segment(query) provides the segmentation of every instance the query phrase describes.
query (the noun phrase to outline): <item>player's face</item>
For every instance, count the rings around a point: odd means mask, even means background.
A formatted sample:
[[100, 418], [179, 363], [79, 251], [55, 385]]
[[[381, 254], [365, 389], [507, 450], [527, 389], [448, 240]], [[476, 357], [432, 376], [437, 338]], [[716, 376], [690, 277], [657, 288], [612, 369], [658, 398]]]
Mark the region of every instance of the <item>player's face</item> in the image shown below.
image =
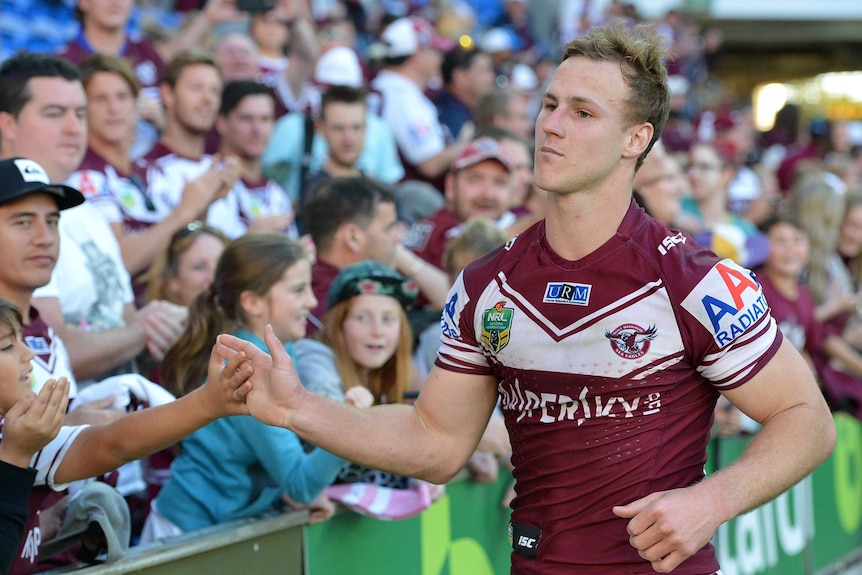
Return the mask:
[[270, 288], [264, 298], [265, 302], [263, 316], [264, 324], [269, 323], [281, 341], [294, 341], [304, 337], [306, 333], [308, 315], [317, 306], [317, 301], [311, 289], [311, 263], [304, 258], [287, 269], [280, 280]]
[[222, 87], [222, 80], [217, 70], [213, 67], [206, 64], [192, 64], [185, 67], [179, 75], [173, 90], [167, 89], [162, 92], [169, 119], [176, 122], [187, 131], [200, 136], [206, 135], [213, 127], [220, 103]]
[[808, 261], [809, 253], [809, 243], [805, 232], [788, 223], [781, 222], [774, 225], [770, 228], [768, 235], [770, 251], [766, 264], [770, 273], [775, 273], [784, 277], [799, 278]]
[[498, 162], [494, 160], [487, 160], [463, 169], [454, 174], [448, 174], [446, 181], [446, 197], [448, 205], [454, 214], [462, 221], [475, 217], [484, 217], [496, 222], [510, 207], [512, 192], [512, 180], [509, 172]]
[[847, 211], [840, 227], [839, 243], [838, 249], [841, 254], [848, 257], [855, 257], [862, 254], [862, 205], [856, 204], [848, 207]]
[[133, 0], [78, 0], [78, 6], [84, 15], [85, 20], [88, 25], [93, 25], [106, 30], [117, 30], [125, 27], [129, 19], [133, 5]]
[[536, 150], [535, 177], [537, 186], [551, 193], [560, 194], [600, 190], [618, 168], [630, 131], [636, 127], [626, 127], [625, 116], [627, 108], [625, 100], [629, 93], [618, 63], [598, 61], [578, 56], [569, 58], [560, 64], [545, 94], [535, 128]]
[[397, 218], [395, 204], [391, 202], [380, 202], [378, 206], [376, 215], [367, 227], [364, 234], [364, 255], [361, 259], [372, 259], [390, 266], [393, 265], [396, 246], [402, 241], [404, 232]]
[[346, 347], [351, 359], [360, 367], [366, 369], [377, 369], [387, 362], [396, 351], [399, 341], [402, 317], [401, 306], [397, 300], [389, 296], [373, 294], [355, 296], [351, 299], [349, 312], [345, 317], [343, 325]]
[[46, 171], [53, 182], [65, 182], [78, 168], [86, 151], [87, 136], [86, 117], [86, 97], [81, 81], [71, 81], [58, 77], [34, 77], [28, 81], [28, 91], [32, 96], [16, 118], [6, 112], [0, 112], [0, 133], [3, 143], [3, 152], [6, 157], [24, 157], [38, 162]]
[[353, 103], [333, 102], [327, 105], [318, 124], [319, 131], [328, 144], [330, 157], [338, 165], [344, 167], [354, 167], [362, 151], [364, 142], [366, 125], [366, 106], [364, 102]]
[[0, 415], [4, 414], [18, 401], [27, 395], [31, 388], [32, 381], [31, 377], [32, 367], [30, 360], [34, 357], [34, 353], [22, 341], [20, 335], [20, 326], [12, 326], [0, 321]]
[[177, 257], [177, 275], [166, 280], [166, 291], [170, 296], [172, 303], [188, 306], [197, 295], [208, 288], [212, 282], [218, 260], [224, 250], [224, 244], [221, 239], [208, 233], [199, 233], [186, 250]]
[[0, 296], [16, 301], [29, 300], [33, 290], [47, 284], [50, 280], [59, 252], [59, 241], [58, 224], [60, 216], [56, 202], [49, 193], [33, 193], [0, 206], [0, 288]]
[[219, 118], [218, 127], [222, 140], [227, 152], [237, 154], [241, 159], [254, 160], [261, 157], [271, 137], [274, 125], [274, 104], [271, 96], [264, 94], [248, 95], [226, 116]]
[[115, 146], [131, 143], [136, 125], [136, 104], [134, 95], [130, 86], [120, 75], [109, 72], [96, 72], [87, 84], [87, 119], [90, 141], [96, 140]]

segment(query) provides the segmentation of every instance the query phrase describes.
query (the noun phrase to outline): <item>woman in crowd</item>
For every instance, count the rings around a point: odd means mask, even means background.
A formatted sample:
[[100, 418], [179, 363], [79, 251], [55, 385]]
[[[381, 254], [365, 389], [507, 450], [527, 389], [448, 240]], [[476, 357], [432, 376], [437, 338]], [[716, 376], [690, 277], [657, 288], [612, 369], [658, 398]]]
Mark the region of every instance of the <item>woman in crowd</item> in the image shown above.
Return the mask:
[[[214, 422], [183, 440], [181, 454], [173, 461], [169, 478], [154, 501], [142, 537], [142, 542], [173, 535], [240, 518], [256, 516], [280, 507], [288, 500], [305, 504], [315, 502], [346, 462], [320, 449], [306, 454], [297, 436], [286, 429], [266, 426], [250, 417], [233, 417]], [[219, 333], [228, 332], [266, 349], [263, 340], [264, 329], [270, 323], [290, 354], [293, 341], [305, 336], [308, 313], [317, 305], [310, 286], [311, 264], [300, 244], [280, 234], [250, 233], [227, 245], [218, 263], [212, 284], [195, 298], [190, 307], [189, 323], [182, 337], [169, 352], [162, 365], [162, 381], [170, 382], [169, 390], [182, 399], [205, 382], [206, 351]], [[312, 519], [326, 519], [333, 511], [328, 502], [320, 499], [312, 514]]]

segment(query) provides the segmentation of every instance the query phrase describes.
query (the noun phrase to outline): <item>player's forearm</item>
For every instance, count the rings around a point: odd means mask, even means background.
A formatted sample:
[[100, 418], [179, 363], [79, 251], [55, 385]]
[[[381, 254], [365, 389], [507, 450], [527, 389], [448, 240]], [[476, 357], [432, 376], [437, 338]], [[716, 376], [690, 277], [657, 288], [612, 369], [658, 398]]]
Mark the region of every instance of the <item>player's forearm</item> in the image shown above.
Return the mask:
[[166, 250], [174, 233], [196, 218], [176, 209], [166, 219], [142, 232], [133, 234], [126, 234], [118, 238], [124, 265], [132, 277], [137, 275], [149, 269], [159, 255]]
[[697, 488], [704, 489], [709, 499], [714, 502], [723, 522], [757, 507], [773, 499], [802, 479], [829, 457], [836, 441], [833, 419], [823, 403], [801, 403], [776, 415], [764, 423], [762, 428], [752, 440], [738, 460], [705, 479]]
[[301, 437], [315, 445], [343, 458], [368, 467], [423, 479], [436, 483], [445, 483], [462, 467], [470, 453], [465, 454], [462, 462], [457, 462], [423, 422], [413, 407], [406, 405], [385, 405], [364, 409], [356, 408], [306, 391], [308, 397], [290, 418], [289, 427]]

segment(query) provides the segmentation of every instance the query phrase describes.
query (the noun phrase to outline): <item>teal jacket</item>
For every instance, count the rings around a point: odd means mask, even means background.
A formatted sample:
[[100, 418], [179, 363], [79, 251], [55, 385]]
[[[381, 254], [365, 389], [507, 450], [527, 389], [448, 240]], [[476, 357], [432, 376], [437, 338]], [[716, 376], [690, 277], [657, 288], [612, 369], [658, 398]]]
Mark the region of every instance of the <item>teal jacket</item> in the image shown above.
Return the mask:
[[[157, 496], [156, 502], [159, 512], [185, 532], [236, 519], [255, 516], [280, 507], [281, 495], [285, 494], [296, 502], [309, 503], [334, 481], [345, 460], [320, 449], [305, 453], [298, 437], [292, 431], [266, 425], [249, 416], [232, 416], [219, 419], [193, 433], [182, 441], [182, 453], [172, 462], [170, 477]], [[235, 335], [267, 350], [264, 342], [248, 331], [240, 330]], [[292, 345], [284, 346], [290, 354]]]

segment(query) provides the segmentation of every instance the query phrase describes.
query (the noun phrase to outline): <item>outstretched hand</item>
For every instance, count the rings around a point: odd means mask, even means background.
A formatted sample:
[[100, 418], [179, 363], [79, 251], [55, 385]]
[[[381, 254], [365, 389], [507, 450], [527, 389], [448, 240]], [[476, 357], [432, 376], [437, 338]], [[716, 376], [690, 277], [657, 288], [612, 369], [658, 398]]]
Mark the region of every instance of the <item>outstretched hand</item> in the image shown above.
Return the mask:
[[271, 325], [266, 325], [264, 339], [270, 354], [266, 353], [251, 342], [226, 334], [219, 335], [216, 350], [222, 358], [227, 359], [238, 353], [244, 353], [253, 366], [253, 373], [250, 378], [251, 390], [246, 398], [249, 413], [261, 422], [271, 425], [290, 428], [290, 413], [297, 409], [304, 389], [299, 380], [290, 357], [273, 331]]
[[638, 552], [640, 556], [650, 562], [654, 570], [660, 573], [670, 572], [708, 543], [722, 521], [713, 514], [713, 507], [690, 487], [662, 492], [657, 492], [623, 506], [613, 506], [613, 511], [617, 516], [630, 519], [627, 528], [630, 538], [630, 543]]
[[203, 387], [214, 406], [214, 412], [220, 415], [247, 415], [249, 411], [246, 403], [247, 397], [252, 387], [250, 379], [254, 371], [252, 364], [243, 351], [233, 352], [224, 352], [216, 342], [209, 357], [207, 382]]
[[32, 456], [56, 437], [63, 423], [69, 399], [69, 382], [65, 377], [58, 381], [48, 380], [37, 395], [32, 392], [14, 404], [6, 414], [3, 426], [3, 440], [0, 444], [0, 460], [21, 467], [27, 467]]

